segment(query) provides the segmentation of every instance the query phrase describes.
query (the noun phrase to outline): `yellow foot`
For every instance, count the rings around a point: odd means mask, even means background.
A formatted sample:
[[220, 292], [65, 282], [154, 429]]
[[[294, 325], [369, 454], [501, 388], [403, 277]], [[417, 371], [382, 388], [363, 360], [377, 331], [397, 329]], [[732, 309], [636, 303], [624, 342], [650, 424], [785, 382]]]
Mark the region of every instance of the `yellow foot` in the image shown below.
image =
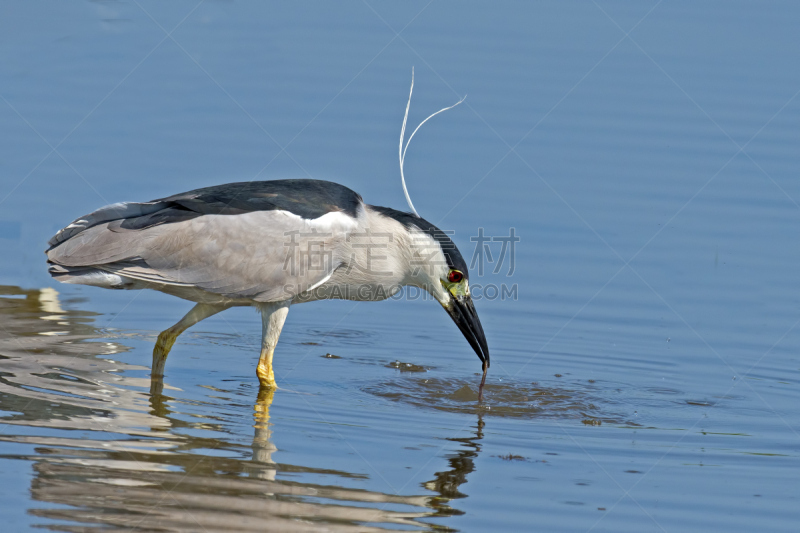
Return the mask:
[[275, 381], [274, 374], [273, 370], [271, 365], [259, 363], [257, 367], [257, 372], [256, 372], [262, 388], [271, 389], [277, 389], [277, 385]]
[[173, 333], [169, 330], [165, 330], [159, 334], [158, 338], [153, 350], [152, 376], [163, 376], [166, 360], [169, 353], [176, 340], [178, 335]]

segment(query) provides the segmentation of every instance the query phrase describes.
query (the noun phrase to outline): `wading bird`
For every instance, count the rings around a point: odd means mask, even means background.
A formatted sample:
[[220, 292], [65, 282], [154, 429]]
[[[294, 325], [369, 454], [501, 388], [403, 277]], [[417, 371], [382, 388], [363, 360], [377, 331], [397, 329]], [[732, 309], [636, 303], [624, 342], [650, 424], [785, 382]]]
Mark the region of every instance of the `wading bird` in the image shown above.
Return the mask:
[[201, 320], [234, 306], [256, 306], [262, 314], [263, 336], [257, 375], [263, 387], [275, 387], [272, 356], [291, 304], [333, 298], [367, 301], [387, 299], [407, 284], [427, 291], [445, 308], [483, 363], [484, 373], [489, 364], [489, 349], [470, 295], [468, 266], [449, 236], [429, 222], [410, 213], [365, 204], [359, 194], [337, 183], [315, 180], [276, 180], [222, 185], [200, 189], [144, 203], [127, 202], [110, 205], [78, 219], [51, 238], [47, 252], [50, 274], [59, 281], [117, 289], [152, 289], [197, 302], [185, 317], [159, 335], [153, 354], [152, 376], [162, 376], [167, 356], [178, 335]]
[[109, 205], [75, 221], [54, 235], [46, 252], [51, 275], [58, 281], [114, 289], [152, 289], [197, 302], [185, 317], [159, 335], [153, 352], [152, 377], [162, 377], [169, 351], [180, 334], [199, 321], [234, 306], [256, 306], [262, 315], [262, 343], [257, 375], [263, 387], [275, 388], [272, 357], [291, 304], [332, 298], [374, 302], [394, 295], [404, 286], [414, 286], [429, 292], [448, 312], [484, 365], [479, 393], [481, 397], [490, 358], [485, 336], [471, 298], [467, 265], [451, 239], [437, 227], [418, 216], [410, 200], [402, 173], [407, 106], [400, 142], [401, 176], [406, 197], [413, 214], [365, 204], [360, 195], [344, 186], [326, 181], [306, 179], [235, 183], [203, 188], [148, 202], [126, 202]]

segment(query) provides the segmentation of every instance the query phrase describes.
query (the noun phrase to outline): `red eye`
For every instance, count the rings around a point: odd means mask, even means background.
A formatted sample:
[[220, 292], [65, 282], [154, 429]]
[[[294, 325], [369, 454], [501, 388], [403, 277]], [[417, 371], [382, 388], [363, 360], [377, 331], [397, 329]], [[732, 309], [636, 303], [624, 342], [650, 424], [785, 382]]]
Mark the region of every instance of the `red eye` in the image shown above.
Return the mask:
[[461, 282], [463, 278], [463, 274], [459, 271], [455, 270], [451, 270], [448, 275], [448, 281], [452, 283], [457, 283]]

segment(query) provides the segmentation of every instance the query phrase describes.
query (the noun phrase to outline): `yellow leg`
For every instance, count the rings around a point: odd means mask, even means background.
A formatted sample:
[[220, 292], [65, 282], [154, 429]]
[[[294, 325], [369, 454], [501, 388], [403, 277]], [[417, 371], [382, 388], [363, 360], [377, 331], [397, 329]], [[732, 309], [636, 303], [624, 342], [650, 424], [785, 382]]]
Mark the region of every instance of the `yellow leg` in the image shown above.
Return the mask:
[[273, 368], [273, 356], [291, 301], [285, 301], [283, 302], [274, 302], [257, 304], [262, 316], [262, 344], [261, 353], [256, 372], [262, 389], [277, 389]]
[[153, 350], [153, 357], [151, 377], [155, 378], [159, 378], [163, 377], [167, 357], [178, 336], [191, 326], [206, 318], [229, 308], [231, 305], [223, 304], [210, 304], [198, 303], [176, 324], [159, 334], [158, 338]]
[[275, 381], [272, 363], [274, 351], [274, 347], [266, 347], [262, 349], [256, 372], [262, 388], [272, 389], [276, 389], [277, 385]]

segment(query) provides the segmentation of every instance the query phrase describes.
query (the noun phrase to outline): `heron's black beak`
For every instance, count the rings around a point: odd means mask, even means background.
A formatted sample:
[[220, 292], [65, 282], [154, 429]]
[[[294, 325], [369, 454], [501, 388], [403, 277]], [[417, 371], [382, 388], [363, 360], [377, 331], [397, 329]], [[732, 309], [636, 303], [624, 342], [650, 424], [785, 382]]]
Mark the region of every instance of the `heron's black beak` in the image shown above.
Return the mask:
[[471, 298], [469, 295], [460, 295], [456, 296], [450, 293], [449, 305], [443, 305], [475, 352], [483, 363], [484, 378], [485, 380], [485, 373], [490, 364], [490, 358], [488, 346], [481, 324]]

